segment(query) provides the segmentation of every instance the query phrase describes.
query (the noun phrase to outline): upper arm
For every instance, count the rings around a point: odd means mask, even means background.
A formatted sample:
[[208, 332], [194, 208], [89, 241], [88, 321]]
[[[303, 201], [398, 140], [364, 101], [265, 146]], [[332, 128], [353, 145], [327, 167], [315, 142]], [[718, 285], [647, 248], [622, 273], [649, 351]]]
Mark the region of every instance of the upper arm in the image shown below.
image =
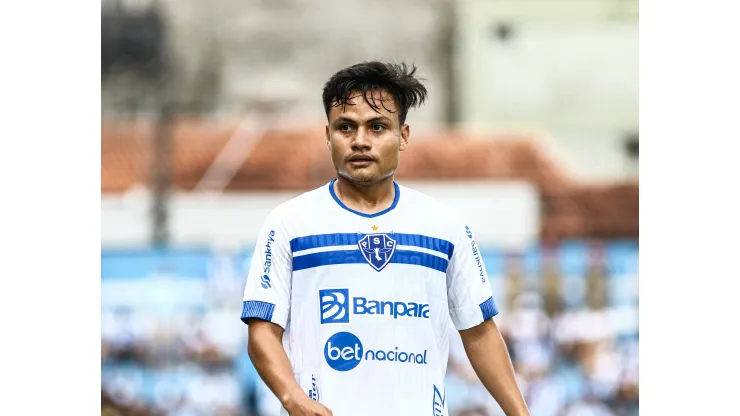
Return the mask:
[[272, 350], [273, 345], [281, 343], [284, 330], [280, 325], [264, 320], [251, 318], [253, 319], [247, 319], [248, 329], [248, 341], [247, 348], [249, 356], [253, 361], [258, 359], [259, 351]]
[[476, 326], [498, 314], [498, 310], [494, 301], [484, 262], [473, 236], [472, 231], [468, 226], [458, 226], [453, 233], [454, 251], [447, 270], [447, 287], [449, 312], [456, 329], [463, 330]]
[[260, 233], [256, 244], [247, 278], [243, 299], [242, 321], [248, 324], [252, 323], [256, 319], [274, 323], [285, 329], [289, 318], [292, 281], [292, 251], [290, 247], [290, 236], [283, 217], [279, 210], [275, 210], [268, 217]]
[[476, 342], [476, 341], [485, 337], [489, 333], [493, 331], [500, 333], [496, 324], [493, 319], [489, 319], [484, 321], [480, 324], [469, 328], [460, 330], [458, 331], [460, 335], [463, 345], [469, 345]]
[[272, 337], [281, 342], [284, 331], [283, 327], [275, 323], [259, 319], [252, 318], [247, 320], [249, 337], [249, 343], [253, 340], [257, 340], [263, 337], [268, 336]]

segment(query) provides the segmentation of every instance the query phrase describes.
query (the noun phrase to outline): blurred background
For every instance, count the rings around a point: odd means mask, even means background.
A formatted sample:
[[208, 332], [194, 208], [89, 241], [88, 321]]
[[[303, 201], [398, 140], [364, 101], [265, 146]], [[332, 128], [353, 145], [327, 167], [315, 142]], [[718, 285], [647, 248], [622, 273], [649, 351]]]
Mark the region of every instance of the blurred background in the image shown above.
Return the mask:
[[[396, 181], [439, 198], [469, 218], [481, 250], [501, 314], [495, 318], [508, 343], [519, 380], [533, 415], [636, 415], [638, 411], [638, 0], [247, 0], [123, 0], [102, 2], [102, 204], [102, 415], [278, 415], [280, 405], [260, 381], [246, 353], [247, 327], [239, 321], [245, 277], [256, 235], [268, 212], [281, 202], [329, 182], [335, 173], [323, 146], [325, 118], [320, 98], [322, 85], [335, 71], [357, 62], [375, 59], [416, 63], [430, 91], [430, 102], [407, 117], [411, 128], [410, 149], [403, 154]], [[473, 374], [457, 335], [453, 335], [446, 386], [451, 416], [502, 414]]]

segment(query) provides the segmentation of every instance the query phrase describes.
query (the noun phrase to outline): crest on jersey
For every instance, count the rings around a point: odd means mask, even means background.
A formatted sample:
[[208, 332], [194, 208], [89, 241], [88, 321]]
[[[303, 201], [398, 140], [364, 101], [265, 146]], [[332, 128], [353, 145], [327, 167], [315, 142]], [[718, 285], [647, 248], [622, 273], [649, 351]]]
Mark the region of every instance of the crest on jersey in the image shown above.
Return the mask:
[[396, 245], [396, 240], [393, 239], [386, 234], [368, 234], [358, 241], [358, 245], [364, 258], [376, 271], [380, 272], [390, 261], [395, 251]]

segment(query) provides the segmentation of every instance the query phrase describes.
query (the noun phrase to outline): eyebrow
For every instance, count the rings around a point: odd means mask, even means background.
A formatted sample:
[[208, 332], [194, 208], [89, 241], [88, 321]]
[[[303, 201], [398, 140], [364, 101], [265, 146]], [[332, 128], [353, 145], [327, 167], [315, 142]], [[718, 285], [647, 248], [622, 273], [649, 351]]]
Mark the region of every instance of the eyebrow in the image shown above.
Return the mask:
[[[392, 121], [391, 119], [385, 116], [376, 116], [365, 121], [366, 124], [377, 122], [384, 122], [391, 123]], [[342, 123], [348, 123], [357, 124], [357, 121], [350, 118], [343, 116], [339, 116], [331, 125], [336, 125]]]
[[366, 121], [366, 123], [370, 123], [382, 121], [387, 122], [391, 122], [393, 121], [389, 118], [385, 116], [376, 116]]

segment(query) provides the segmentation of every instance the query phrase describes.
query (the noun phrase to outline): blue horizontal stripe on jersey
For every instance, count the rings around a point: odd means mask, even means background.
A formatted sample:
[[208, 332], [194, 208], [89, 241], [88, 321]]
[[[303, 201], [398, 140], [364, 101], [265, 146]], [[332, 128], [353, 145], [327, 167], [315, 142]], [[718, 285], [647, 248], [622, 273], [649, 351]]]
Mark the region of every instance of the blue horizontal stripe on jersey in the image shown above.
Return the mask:
[[[291, 246], [292, 252], [294, 252], [317, 248], [357, 244], [359, 240], [366, 235], [358, 233], [334, 233], [332, 234], [326, 234], [298, 237], [291, 240]], [[442, 239], [415, 234], [391, 233], [386, 234], [396, 241], [397, 245], [402, 245], [418, 247], [433, 250], [447, 255], [449, 260], [452, 256], [455, 247], [451, 242]]]
[[[293, 257], [293, 271], [303, 270], [316, 267], [343, 264], [356, 264], [367, 263], [359, 249], [357, 250], [340, 250], [314, 253]], [[429, 268], [445, 273], [448, 265], [448, 260], [431, 254], [418, 252], [409, 250], [396, 250], [388, 264], [402, 264], [417, 265]]]
[[256, 318], [267, 321], [271, 321], [274, 311], [275, 305], [271, 303], [260, 301], [243, 301], [243, 309], [242, 313], [241, 320], [246, 323], [248, 319], [252, 318]]
[[487, 320], [495, 316], [499, 313], [494, 301], [492, 297], [489, 297], [488, 299], [479, 305], [483, 316], [483, 321]]

